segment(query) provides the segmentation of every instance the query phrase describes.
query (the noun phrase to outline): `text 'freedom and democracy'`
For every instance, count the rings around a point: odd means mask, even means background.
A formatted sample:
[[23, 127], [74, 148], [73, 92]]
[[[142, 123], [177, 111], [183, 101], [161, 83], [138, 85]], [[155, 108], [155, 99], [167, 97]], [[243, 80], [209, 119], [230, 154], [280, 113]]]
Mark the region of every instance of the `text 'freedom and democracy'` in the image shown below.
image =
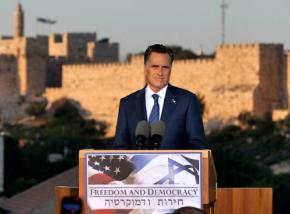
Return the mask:
[[139, 188], [129, 189], [125, 188], [111, 189], [106, 189], [90, 188], [89, 193], [90, 197], [109, 197], [107, 196], [114, 197], [129, 197], [133, 196], [136, 197], [140, 196], [145, 197], [153, 196], [164, 197], [192, 197], [197, 196], [198, 192], [198, 188], [171, 188], [173, 189], [167, 188]]

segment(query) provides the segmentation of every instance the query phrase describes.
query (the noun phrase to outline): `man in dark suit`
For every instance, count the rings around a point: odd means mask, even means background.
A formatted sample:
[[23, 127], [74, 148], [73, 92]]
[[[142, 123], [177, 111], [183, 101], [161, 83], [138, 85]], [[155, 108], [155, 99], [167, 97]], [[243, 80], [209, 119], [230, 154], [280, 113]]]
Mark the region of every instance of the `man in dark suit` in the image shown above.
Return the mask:
[[172, 50], [164, 45], [156, 44], [147, 48], [144, 54], [144, 72], [147, 85], [142, 89], [135, 92], [121, 99], [119, 108], [119, 112], [116, 130], [114, 149], [136, 149], [135, 130], [139, 121], [146, 120], [151, 124], [158, 120], [164, 121], [166, 127], [164, 136], [161, 142], [160, 149], [205, 149], [205, 137], [200, 108], [196, 95], [186, 90], [170, 85], [169, 83], [172, 65], [174, 57]]

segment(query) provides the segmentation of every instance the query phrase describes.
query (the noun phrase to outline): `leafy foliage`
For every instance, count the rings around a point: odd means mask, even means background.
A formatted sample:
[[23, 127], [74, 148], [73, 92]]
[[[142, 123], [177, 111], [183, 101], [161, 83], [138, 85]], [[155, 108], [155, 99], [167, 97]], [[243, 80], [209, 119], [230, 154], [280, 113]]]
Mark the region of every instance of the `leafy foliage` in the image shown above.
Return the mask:
[[[218, 176], [218, 183], [219, 187], [273, 187], [274, 191], [274, 213], [284, 213], [289, 208], [288, 204], [290, 200], [290, 173], [286, 174], [274, 174], [269, 166], [289, 159], [290, 155], [290, 116], [278, 122], [273, 122], [269, 116], [264, 119], [259, 119], [247, 112], [242, 112], [239, 117], [240, 125], [232, 125], [225, 127], [221, 130], [214, 131], [207, 136], [207, 148], [212, 149]], [[83, 118], [77, 107], [69, 102], [65, 102], [54, 111], [53, 118], [44, 125], [39, 127], [29, 128], [20, 125], [6, 127], [15, 140], [10, 143], [7, 152], [7, 158], [18, 158], [18, 162], [8, 161], [11, 165], [6, 167], [17, 170], [6, 171], [9, 173], [9, 178], [6, 182], [6, 195], [10, 196], [54, 175], [63, 171], [77, 164], [79, 150], [84, 148], [105, 149], [111, 149], [112, 139], [104, 139], [103, 137], [106, 132], [108, 125], [102, 121], [88, 120]], [[47, 156], [52, 153], [63, 154], [63, 159], [56, 162], [49, 162]], [[18, 140], [24, 140], [25, 144], [21, 144], [21, 149], [18, 145]], [[198, 96], [202, 106], [203, 100], [202, 96]]]
[[286, 117], [285, 121], [273, 122], [268, 116], [264, 119], [257, 119], [249, 113], [242, 112], [239, 117], [241, 126], [228, 126], [219, 131], [212, 132], [207, 137], [208, 148], [212, 150], [215, 160], [215, 165], [217, 170], [219, 187], [273, 187], [274, 191], [274, 213], [285, 213], [285, 210], [289, 209], [288, 203], [290, 200], [290, 174], [281, 174], [277, 175], [273, 173], [270, 167], [272, 165], [289, 159], [290, 155], [290, 142], [286, 134], [282, 130], [290, 128]]
[[12, 182], [8, 187], [6, 192], [8, 193], [6, 194], [8, 197], [13, 195], [37, 184], [39, 182], [35, 179], [31, 178], [18, 178]]
[[[55, 109], [52, 119], [48, 119], [45, 125], [34, 127], [27, 127], [23, 125], [13, 125], [6, 126], [6, 131], [10, 133], [12, 137], [9, 138], [12, 143], [6, 143], [8, 146], [5, 158], [9, 159], [5, 172], [7, 173], [5, 184], [5, 195], [10, 196], [48, 178], [72, 167], [77, 165], [78, 161], [78, 150], [87, 148], [104, 149], [111, 148], [111, 140], [102, 140], [107, 131], [108, 125], [101, 121], [83, 118], [78, 108], [70, 102], [64, 102]], [[60, 154], [63, 158], [55, 162], [49, 162], [48, 157], [51, 154]]]
[[238, 117], [238, 121], [243, 125], [250, 127], [251, 127], [257, 124], [258, 120], [258, 119], [249, 112], [247, 111], [243, 111], [245, 112], [241, 112]]
[[48, 103], [46, 99], [44, 99], [40, 101], [34, 101], [30, 102], [28, 106], [27, 106], [25, 110], [26, 114], [30, 115], [31, 116], [39, 116], [44, 114], [45, 113], [45, 109]]
[[197, 57], [197, 55], [189, 49], [184, 49], [180, 46], [178, 46], [172, 45], [174, 46], [169, 46], [172, 50], [174, 54], [174, 58], [177, 59], [196, 59]]

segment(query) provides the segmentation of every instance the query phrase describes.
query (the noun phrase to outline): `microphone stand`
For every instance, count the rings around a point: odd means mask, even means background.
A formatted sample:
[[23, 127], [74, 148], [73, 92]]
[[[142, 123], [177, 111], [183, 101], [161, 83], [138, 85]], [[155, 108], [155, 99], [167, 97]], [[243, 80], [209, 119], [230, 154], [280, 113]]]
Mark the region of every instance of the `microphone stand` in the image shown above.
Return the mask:
[[141, 135], [140, 135], [136, 137], [136, 145], [138, 150], [143, 150], [144, 148], [144, 142], [146, 141], [146, 137]]
[[151, 137], [151, 141], [153, 143], [151, 143], [153, 151], [154, 150], [158, 150], [160, 147], [160, 143], [162, 139], [163, 138], [159, 135], [156, 134]]

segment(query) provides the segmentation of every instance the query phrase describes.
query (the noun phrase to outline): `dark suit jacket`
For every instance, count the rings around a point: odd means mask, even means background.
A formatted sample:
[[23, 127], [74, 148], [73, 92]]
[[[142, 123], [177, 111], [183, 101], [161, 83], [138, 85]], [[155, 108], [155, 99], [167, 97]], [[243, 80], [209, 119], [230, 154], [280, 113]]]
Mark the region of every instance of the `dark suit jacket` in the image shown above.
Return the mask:
[[[175, 87], [169, 84], [166, 93], [162, 112], [161, 116], [161, 120], [165, 122], [166, 127], [164, 136], [161, 144], [160, 149], [205, 149], [205, 138], [204, 131], [200, 109], [200, 106], [195, 94], [180, 88]], [[119, 112], [116, 130], [114, 149], [136, 149], [135, 132], [136, 127], [139, 121], [147, 120], [145, 98], [145, 88], [144, 88], [121, 99], [119, 108]]]

